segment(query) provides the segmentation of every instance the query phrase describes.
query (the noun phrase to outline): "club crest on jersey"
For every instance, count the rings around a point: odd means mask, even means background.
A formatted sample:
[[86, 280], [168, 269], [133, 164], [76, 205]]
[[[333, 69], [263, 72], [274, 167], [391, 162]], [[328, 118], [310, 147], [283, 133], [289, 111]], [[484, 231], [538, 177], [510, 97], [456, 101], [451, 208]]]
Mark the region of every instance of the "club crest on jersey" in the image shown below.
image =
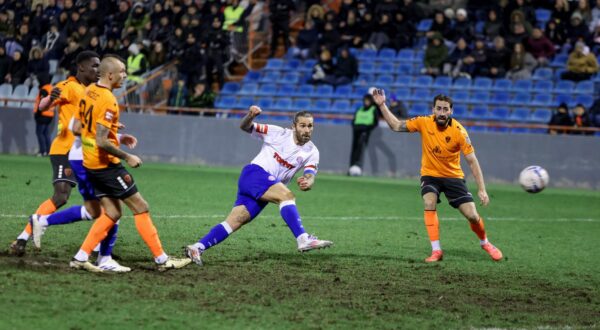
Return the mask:
[[64, 171], [65, 176], [69, 177], [70, 176], [72, 175], [72, 170], [70, 168], [66, 168]]
[[275, 181], [275, 177], [271, 175], [268, 177], [269, 182], [270, 181]]
[[300, 156], [299, 155], [296, 160], [298, 164], [301, 164], [302, 163], [304, 159]]
[[123, 177], [124, 181], [128, 184], [131, 184], [132, 183], [132, 179], [130, 175], [128, 174]]
[[451, 137], [450, 136], [446, 136], [445, 139], [446, 143], [449, 143], [451, 139]]

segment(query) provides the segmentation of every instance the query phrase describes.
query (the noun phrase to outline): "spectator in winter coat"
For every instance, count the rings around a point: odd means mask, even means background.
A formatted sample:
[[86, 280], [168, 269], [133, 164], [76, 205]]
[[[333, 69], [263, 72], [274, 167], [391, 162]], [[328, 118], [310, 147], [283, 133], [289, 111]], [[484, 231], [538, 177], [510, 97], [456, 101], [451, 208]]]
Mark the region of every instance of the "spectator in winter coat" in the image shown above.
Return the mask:
[[440, 73], [441, 66], [446, 59], [448, 55], [448, 49], [444, 43], [442, 37], [440, 33], [434, 33], [425, 52], [424, 57], [424, 67], [422, 71], [423, 74], [436, 75]]
[[538, 65], [543, 66], [547, 66], [554, 55], [555, 51], [554, 46], [550, 40], [543, 34], [542, 30], [538, 28], [534, 28], [531, 37], [528, 38], [526, 43], [527, 49], [534, 57], [538, 61]]
[[[548, 125], [553, 126], [564, 126], [569, 127], [573, 126], [573, 121], [569, 114], [568, 108], [566, 103], [561, 103], [553, 114], [548, 124]], [[560, 130], [552, 128], [549, 130], [549, 134], [555, 135], [558, 134], [565, 134], [567, 130]]]
[[509, 70], [505, 76], [509, 79], [518, 80], [523, 79], [527, 79], [531, 78], [533, 71], [537, 65], [535, 58], [528, 52], [524, 48], [523, 44], [517, 42], [514, 47], [511, 57]]
[[595, 56], [583, 42], [578, 42], [575, 46], [574, 51], [569, 55], [567, 63], [567, 71], [562, 74], [561, 78], [574, 81], [581, 81], [590, 79], [592, 75], [598, 72], [599, 68], [597, 60]]
[[502, 37], [499, 36], [494, 39], [494, 47], [488, 49], [486, 56], [487, 58], [487, 67], [484, 68], [482, 74], [487, 76], [491, 78], [500, 78], [504, 77], [508, 68], [510, 61], [510, 56], [511, 52], [506, 48], [504, 40]]
[[[579, 128], [592, 127], [591, 122], [588, 114], [583, 104], [577, 104], [573, 110], [573, 119], [574, 127]], [[592, 132], [588, 132], [572, 131], [571, 134], [578, 135], [583, 135], [581, 134], [589, 135], [594, 133]]]

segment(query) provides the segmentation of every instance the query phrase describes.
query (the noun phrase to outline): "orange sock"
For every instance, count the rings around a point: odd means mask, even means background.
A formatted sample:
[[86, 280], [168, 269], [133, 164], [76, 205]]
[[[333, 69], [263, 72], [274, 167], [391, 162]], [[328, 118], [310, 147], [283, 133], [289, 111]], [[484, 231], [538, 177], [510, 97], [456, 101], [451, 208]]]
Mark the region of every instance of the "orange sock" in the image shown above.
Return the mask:
[[107, 236], [108, 232], [113, 226], [115, 222], [109, 217], [103, 213], [94, 223], [91, 228], [80, 249], [90, 255], [95, 247]]
[[[48, 215], [53, 213], [56, 211], [56, 207], [52, 201], [51, 199], [48, 199], [41, 204], [40, 204], [38, 208], [35, 212], [35, 214], [42, 215]], [[31, 235], [32, 233], [32, 229], [31, 224], [27, 223], [27, 224], [24, 230], [27, 234]]]
[[148, 212], [143, 213], [134, 215], [135, 223], [137, 229], [140, 235], [151, 251], [155, 258], [160, 256], [164, 253], [161, 242], [159, 238], [157, 230], [152, 221]]
[[470, 222], [469, 223], [472, 230], [478, 237], [482, 241], [486, 239], [486, 232], [485, 232], [483, 219], [480, 216], [479, 222], [476, 224], [474, 224]]
[[431, 242], [432, 241], [439, 241], [439, 222], [436, 210], [425, 210], [424, 213], [424, 217], [425, 225]]

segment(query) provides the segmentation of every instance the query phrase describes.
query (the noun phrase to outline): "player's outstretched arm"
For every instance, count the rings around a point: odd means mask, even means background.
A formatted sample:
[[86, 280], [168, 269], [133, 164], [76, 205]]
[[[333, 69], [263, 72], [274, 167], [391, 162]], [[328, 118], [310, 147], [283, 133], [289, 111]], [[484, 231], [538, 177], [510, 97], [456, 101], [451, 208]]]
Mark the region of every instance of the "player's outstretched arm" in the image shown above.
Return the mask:
[[311, 173], [305, 173], [305, 174], [298, 178], [297, 181], [299, 188], [303, 191], [307, 191], [311, 189], [314, 184], [315, 180], [315, 175]]
[[52, 105], [60, 96], [61, 91], [58, 87], [54, 87], [49, 95], [48, 95], [40, 100], [39, 106], [38, 108], [40, 112], [43, 112], [49, 109]]
[[101, 124], [97, 124], [96, 131], [96, 142], [98, 147], [101, 148], [110, 154], [114, 156], [124, 160], [132, 167], [139, 167], [142, 163], [141, 159], [137, 156], [126, 152], [122, 150], [112, 143], [108, 138], [109, 133], [109, 129]]
[[245, 131], [249, 133], [252, 133], [253, 121], [262, 111], [258, 106], [249, 106], [249, 110], [247, 114], [242, 120], [240, 127], [243, 131]]
[[489, 197], [486, 190], [483, 174], [477, 158], [474, 152], [465, 156], [466, 159], [469, 165], [478, 187], [478, 196], [481, 202], [481, 205], [486, 206], [489, 204]]
[[375, 89], [372, 95], [375, 103], [380, 110], [385, 120], [389, 126], [393, 131], [400, 132], [408, 132], [406, 124], [406, 120], [399, 120], [389, 109], [385, 103], [386, 99], [384, 89]]

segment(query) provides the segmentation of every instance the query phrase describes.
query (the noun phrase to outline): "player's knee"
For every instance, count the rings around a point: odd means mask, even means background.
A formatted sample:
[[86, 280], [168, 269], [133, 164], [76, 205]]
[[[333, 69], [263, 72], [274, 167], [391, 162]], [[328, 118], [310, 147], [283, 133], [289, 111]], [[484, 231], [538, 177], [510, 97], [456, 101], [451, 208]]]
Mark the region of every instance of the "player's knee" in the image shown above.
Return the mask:
[[117, 210], [106, 210], [105, 212], [107, 217], [108, 216], [111, 219], [116, 222], [117, 221], [121, 218], [121, 212]]
[[67, 203], [69, 197], [69, 193], [65, 192], [55, 192], [53, 196], [52, 197], [52, 201], [57, 209], [61, 207]]
[[480, 218], [478, 214], [476, 212], [465, 215], [467, 219], [470, 223], [474, 223], [474, 224], [478, 223]]
[[101, 209], [90, 208], [86, 208], [86, 210], [92, 219], [96, 219], [100, 217], [102, 213]]
[[286, 201], [294, 200], [295, 199], [295, 195], [290, 191], [289, 190], [281, 194], [280, 201], [280, 203]]
[[432, 200], [426, 200], [428, 199], [424, 200], [424, 206], [425, 210], [436, 210], [437, 202], [438, 201]]

